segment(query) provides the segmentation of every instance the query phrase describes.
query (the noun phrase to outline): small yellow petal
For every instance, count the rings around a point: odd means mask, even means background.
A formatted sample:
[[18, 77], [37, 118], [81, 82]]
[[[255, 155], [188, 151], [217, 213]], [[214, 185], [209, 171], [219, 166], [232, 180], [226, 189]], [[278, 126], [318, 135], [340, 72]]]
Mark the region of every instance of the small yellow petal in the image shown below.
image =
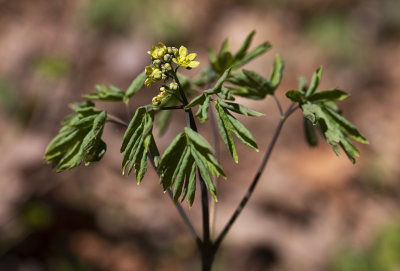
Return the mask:
[[187, 58], [191, 61], [195, 59], [197, 55], [196, 53], [192, 53], [188, 55]]
[[188, 65], [188, 67], [193, 68], [197, 67], [200, 63], [199, 61], [191, 61]]
[[187, 56], [187, 52], [188, 52], [186, 47], [182, 46], [179, 48], [179, 56], [181, 57], [185, 57]]

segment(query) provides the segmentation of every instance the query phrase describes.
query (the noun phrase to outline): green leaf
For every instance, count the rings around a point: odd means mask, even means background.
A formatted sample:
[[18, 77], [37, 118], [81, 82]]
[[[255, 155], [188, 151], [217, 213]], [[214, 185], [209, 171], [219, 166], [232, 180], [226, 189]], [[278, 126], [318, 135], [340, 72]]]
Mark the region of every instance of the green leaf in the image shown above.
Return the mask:
[[187, 198], [190, 206], [192, 206], [193, 203], [195, 198], [196, 184], [196, 165], [197, 164], [193, 163], [189, 175], [186, 175], [185, 187], [184, 194], [182, 197], [184, 200], [184, 196], [188, 195], [187, 196]]
[[228, 68], [228, 69], [224, 71], [223, 75], [219, 78], [217, 82], [213, 88], [205, 90], [204, 93], [209, 94], [207, 95], [216, 94], [222, 91], [221, 90], [223, 84], [227, 79], [231, 71], [231, 68]]
[[304, 95], [307, 89], [307, 79], [305, 77], [301, 77], [297, 80], [299, 80], [298, 90], [300, 91], [302, 95]]
[[258, 152], [258, 147], [256, 143], [254, 138], [248, 129], [242, 124], [233, 116], [228, 112], [226, 112], [229, 119], [234, 129], [232, 130], [240, 140], [241, 141]]
[[314, 73], [309, 87], [305, 93], [305, 97], [307, 98], [312, 95], [316, 91], [321, 79], [322, 73], [322, 67], [319, 67]]
[[198, 110], [196, 114], [194, 115], [202, 122], [206, 122], [208, 119], [208, 111], [211, 99], [208, 95], [207, 97], [203, 103], [203, 104], [200, 105]]
[[[182, 193], [182, 191], [184, 186], [185, 176], [189, 175], [194, 163], [194, 159], [191, 157], [191, 153], [188, 147], [185, 151], [184, 155], [182, 157], [182, 162], [178, 168], [173, 193], [173, 198], [176, 203]], [[184, 198], [183, 196], [182, 201]]]
[[296, 90], [290, 90], [285, 93], [287, 98], [289, 98], [291, 101], [296, 102], [302, 103], [302, 96], [301, 92], [300, 92]]
[[188, 104], [183, 108], [185, 109], [189, 109], [199, 104], [203, 104], [206, 99], [206, 96], [203, 92], [202, 94], [196, 97]]
[[214, 63], [217, 62], [217, 56], [214, 50], [215, 49], [209, 48], [208, 47], [208, 51], [209, 59], [210, 63]]
[[184, 133], [180, 133], [171, 143], [164, 152], [158, 167], [161, 173], [160, 181], [162, 184], [165, 190], [173, 186], [174, 186], [173, 195], [176, 202], [181, 195], [182, 202], [187, 195], [190, 206], [192, 205], [194, 198], [196, 186], [195, 181], [195, 168], [198, 167], [201, 175], [206, 184], [207, 188], [214, 197], [216, 197], [216, 193], [215, 188], [210, 178], [210, 175], [221, 176], [225, 177], [225, 174], [216, 159], [212, 153], [212, 149], [208, 142], [196, 132], [187, 127]]
[[136, 111], [127, 128], [125, 132], [120, 150], [121, 153], [125, 151], [125, 149], [133, 134], [138, 128], [142, 123], [142, 119], [143, 119], [145, 112], [146, 114], [146, 109], [143, 107], [139, 107]]
[[147, 170], [147, 156], [150, 150], [153, 150], [150, 153], [156, 162], [157, 158], [158, 152], [154, 150], [156, 149], [152, 132], [154, 117], [154, 112], [145, 107], [139, 107], [136, 111], [124, 135], [120, 152], [123, 153], [122, 170], [123, 174], [129, 175], [134, 167], [137, 183], [140, 184]]
[[212, 151], [212, 147], [210, 145], [201, 135], [190, 128], [189, 127], [185, 127], [184, 130], [190, 142], [202, 148], [204, 148], [210, 151], [210, 152]]
[[130, 98], [143, 88], [144, 84], [145, 81], [147, 77], [145, 73], [146, 72], [142, 72], [134, 79], [133, 80], [131, 84], [126, 91], [125, 94], [127, 98]]
[[221, 92], [217, 93], [217, 96], [221, 99], [227, 100], [231, 100], [231, 101], [235, 100], [234, 96], [231, 94], [230, 90], [226, 87], [222, 86], [221, 88]]
[[191, 145], [190, 148], [191, 154], [194, 159], [197, 166], [199, 170], [201, 176], [205, 184], [207, 189], [214, 198], [216, 202], [217, 201], [218, 201], [216, 193], [216, 189], [211, 180], [207, 167], [204, 160], [202, 159], [194, 145]]
[[221, 100], [219, 100], [219, 104], [223, 107], [233, 112], [247, 116], [254, 116], [258, 117], [260, 116], [264, 116], [264, 114], [254, 110], [248, 108], [239, 104], [235, 103], [225, 102]]
[[238, 61], [235, 61], [233, 65], [232, 66], [233, 69], [236, 69], [244, 65], [253, 59], [269, 50], [272, 47], [270, 43], [266, 42], [264, 42], [258, 46], [249, 53], [247, 54]]
[[239, 50], [235, 53], [234, 57], [233, 57], [235, 61], [243, 59], [244, 55], [245, 56], [248, 49], [252, 41], [253, 37], [255, 33], [255, 31], [252, 31], [246, 38], [243, 43]]
[[332, 89], [334, 90], [328, 90], [317, 92], [307, 98], [307, 100], [312, 102], [315, 103], [331, 101], [341, 101], [345, 99], [349, 96], [349, 94], [343, 91], [336, 89]]
[[232, 126], [223, 108], [217, 103], [215, 107], [216, 109], [216, 113], [218, 128], [222, 139], [228, 150], [236, 163], [238, 163], [238, 157], [235, 143], [232, 136], [230, 132], [232, 130]]
[[273, 69], [270, 76], [270, 83], [274, 88], [274, 90], [278, 87], [281, 81], [284, 67], [284, 63], [281, 59], [279, 55], [278, 54], [275, 58], [274, 62]]
[[368, 140], [363, 136], [361, 134], [353, 124], [341, 115], [334, 110], [326, 106], [325, 105], [324, 109], [336, 122], [339, 126], [342, 131], [346, 133], [346, 135], [359, 142], [365, 144], [369, 144]]
[[231, 72], [231, 76], [229, 77], [227, 81], [237, 86], [230, 88], [232, 94], [252, 99], [263, 99], [268, 95], [272, 95], [274, 92], [274, 88], [269, 81], [261, 76], [255, 72], [246, 70], [240, 72], [236, 71]]
[[229, 42], [229, 40], [227, 39], [225, 39], [222, 44], [219, 52], [219, 55], [223, 54], [227, 52], [228, 52]]
[[271, 93], [268, 94], [272, 94], [272, 91], [273, 87], [271, 86], [271, 82], [266, 79], [258, 74], [256, 72], [247, 70], [243, 70], [243, 72], [247, 78], [251, 85], [257, 86], [257, 88], [262, 89]]
[[101, 139], [101, 138], [107, 117], [106, 111], [97, 110], [92, 102], [86, 102], [84, 103], [74, 104], [70, 107], [76, 112], [69, 115], [63, 120], [61, 128], [57, 136], [54, 137], [48, 145], [44, 157], [48, 163], [52, 163], [56, 168], [56, 171], [59, 172], [76, 167], [83, 161], [87, 166], [92, 162], [98, 161], [102, 158], [106, 151], [106, 145]]
[[184, 133], [179, 133], [174, 139], [167, 148], [162, 156], [159, 166], [159, 170], [160, 168], [161, 172], [164, 167], [168, 167], [168, 162], [174, 160], [174, 158], [177, 158], [173, 155], [177, 152], [176, 150], [183, 146], [184, 147], [187, 145], [186, 138]]
[[317, 145], [318, 141], [315, 131], [314, 125], [312, 123], [309, 119], [305, 118], [303, 118], [304, 127], [305, 135], [306, 140], [309, 145], [313, 147]]
[[362, 137], [352, 124], [345, 119], [341, 116], [337, 117], [334, 112], [333, 114], [328, 110], [332, 110], [323, 105], [309, 103], [302, 105], [303, 115], [308, 119], [315, 125], [318, 123], [320, 129], [324, 135], [326, 140], [331, 147], [338, 156], [340, 155], [338, 144], [343, 149], [350, 160], [355, 164], [355, 158], [359, 156], [359, 152], [354, 146], [348, 139], [348, 137], [355, 138], [359, 141], [363, 143], [367, 143], [364, 137]]
[[99, 85], [95, 85], [96, 92], [88, 94], [82, 96], [91, 100], [97, 100], [113, 102], [119, 101], [123, 101], [124, 97], [125, 94], [119, 89], [112, 85], [108, 87]]
[[224, 102], [218, 100], [216, 104], [216, 110], [217, 122], [220, 134], [223, 141], [230, 153], [236, 163], [238, 162], [238, 158], [235, 144], [233, 139], [231, 133], [232, 132], [245, 144], [258, 151], [258, 148], [253, 136], [248, 129], [243, 126], [236, 118], [230, 114], [224, 106]]

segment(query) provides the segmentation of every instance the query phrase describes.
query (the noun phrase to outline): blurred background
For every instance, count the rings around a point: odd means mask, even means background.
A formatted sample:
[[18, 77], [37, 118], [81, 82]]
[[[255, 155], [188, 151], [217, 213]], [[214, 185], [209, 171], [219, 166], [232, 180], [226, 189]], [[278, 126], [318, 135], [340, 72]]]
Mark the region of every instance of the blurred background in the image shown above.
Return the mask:
[[[150, 169], [141, 185], [137, 186], [133, 176], [122, 176], [119, 149], [124, 130], [113, 124], [107, 125], [103, 135], [109, 149], [101, 162], [57, 174], [43, 160], [46, 144], [57, 134], [62, 119], [69, 111], [68, 104], [82, 100], [81, 95], [93, 91], [95, 84], [115, 85], [125, 91], [133, 79], [150, 61], [146, 51], [159, 41], [177, 47], [184, 44], [191, 52], [197, 52], [201, 68], [207, 66], [207, 46], [218, 49], [223, 40], [229, 36], [232, 51], [237, 50], [248, 33], [257, 30], [252, 48], [266, 40], [273, 44], [272, 50], [245, 67], [268, 76], [274, 56], [279, 53], [286, 63], [283, 81], [277, 95], [284, 105], [288, 104], [284, 95], [285, 90], [296, 89], [298, 76], [310, 78], [314, 70], [321, 65], [325, 68], [320, 89], [340, 88], [352, 94], [341, 105], [344, 113], [370, 141], [370, 145], [359, 146], [361, 156], [354, 167], [344, 155], [339, 159], [322, 140], [316, 148], [308, 147], [303, 137], [300, 111], [289, 119], [253, 197], [225, 240], [217, 257], [214, 270], [334, 271], [367, 270], [387, 271], [400, 269], [400, 169], [398, 165], [400, 154], [400, 93], [400, 2], [396, 0], [326, 0], [269, 0], [171, 1], [149, 0], [0, 0], [0, 271], [70, 271], [199, 270], [200, 263], [194, 242], [167, 195], [163, 194], [154, 172]], [[222, 160], [228, 179], [219, 181], [219, 202], [216, 206], [214, 237], [220, 231], [246, 190], [270, 139], [279, 116], [273, 101], [252, 101], [241, 99], [241, 103], [267, 114], [261, 118], [241, 118], [254, 135], [260, 147], [260, 154], [238, 143], [240, 165], [235, 165], [222, 145]], [[173, 122], [159, 142], [162, 150], [182, 126], [184, 115], [174, 112]], [[135, 97], [129, 106], [132, 113], [138, 105], [150, 103], [158, 90], [150, 87]], [[118, 104], [97, 103], [100, 107], [127, 121], [125, 109]], [[200, 205], [195, 203], [193, 208], [184, 206], [200, 233]], [[199, 128], [209, 138], [207, 123]], [[201, 69], [194, 69], [186, 75], [193, 76]]]

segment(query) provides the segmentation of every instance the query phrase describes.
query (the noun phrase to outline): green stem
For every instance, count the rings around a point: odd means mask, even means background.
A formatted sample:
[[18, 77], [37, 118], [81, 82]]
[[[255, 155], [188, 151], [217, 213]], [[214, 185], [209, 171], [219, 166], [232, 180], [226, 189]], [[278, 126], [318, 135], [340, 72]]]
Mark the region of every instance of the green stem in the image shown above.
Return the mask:
[[267, 150], [264, 157], [254, 178], [249, 188], [231, 217], [218, 237], [213, 246], [213, 250], [217, 251], [227, 233], [228, 233], [234, 223], [240, 214], [247, 203], [253, 192], [266, 166], [280, 133], [284, 123], [287, 119], [298, 107], [294, 107], [296, 103], [292, 103], [288, 108], [281, 118], [276, 128], [273, 136], [270, 142]]
[[[214, 257], [214, 254], [212, 248], [212, 243], [210, 237], [210, 226], [209, 205], [208, 192], [204, 181], [199, 171], [199, 176], [201, 195], [202, 210], [203, 230], [203, 245], [201, 250], [202, 260], [202, 271], [210, 271]], [[193, 114], [191, 109], [185, 109], [187, 125], [193, 130], [197, 132], [198, 131]], [[174, 81], [178, 84], [178, 88], [185, 107], [188, 103], [188, 101], [178, 78], [175, 71], [173, 74]]]

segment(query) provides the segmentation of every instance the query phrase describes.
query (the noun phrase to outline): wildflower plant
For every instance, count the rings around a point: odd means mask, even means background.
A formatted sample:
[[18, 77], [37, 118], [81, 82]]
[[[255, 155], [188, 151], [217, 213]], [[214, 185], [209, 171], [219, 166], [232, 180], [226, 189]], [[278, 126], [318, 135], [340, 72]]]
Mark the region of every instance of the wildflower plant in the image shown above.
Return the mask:
[[[231, 53], [228, 48], [229, 43], [226, 39], [218, 53], [209, 49], [209, 62], [196, 78], [191, 80], [179, 73], [179, 69], [192, 69], [199, 66], [196, 53], [189, 53], [186, 47], [169, 47], [160, 42], [148, 52], [152, 62], [133, 81], [127, 90], [123, 91], [113, 86], [96, 86], [96, 92], [84, 95], [88, 101], [70, 106], [74, 112], [63, 120], [60, 132], [48, 145], [45, 155], [47, 162], [53, 164], [58, 172], [77, 167], [82, 161], [87, 165], [101, 159], [106, 151], [106, 144], [101, 138], [105, 123], [113, 123], [126, 127], [120, 150], [122, 154], [122, 173], [128, 175], [134, 171], [138, 185], [142, 180], [150, 163], [159, 176], [160, 184], [174, 202], [185, 223], [193, 236], [201, 254], [203, 270], [211, 270], [215, 254], [224, 238], [248, 201], [258, 182], [270, 157], [283, 125], [289, 116], [298, 111], [302, 112], [306, 141], [312, 146], [316, 146], [318, 138], [316, 134], [318, 130], [339, 157], [341, 148], [353, 164], [359, 153], [352, 140], [365, 144], [369, 143], [355, 127], [343, 116], [336, 103], [347, 98], [348, 94], [340, 89], [318, 90], [323, 68], [317, 68], [308, 85], [304, 78], [300, 78], [298, 90], [287, 90], [286, 95], [292, 102], [285, 111], [274, 94], [281, 82], [284, 64], [280, 57], [276, 55], [270, 76], [266, 77], [255, 72], [240, 67], [269, 50], [271, 46], [267, 41], [248, 51], [255, 32], [251, 32], [246, 38], [242, 45], [236, 53]], [[216, 141], [218, 134], [234, 161], [238, 163], [238, 154], [233, 134], [244, 144], [258, 152], [258, 147], [254, 136], [235, 116], [261, 117], [263, 114], [235, 102], [236, 97], [259, 100], [273, 97], [281, 116], [265, 154], [248, 190], [231, 217], [215, 240], [210, 239], [210, 226], [209, 194], [217, 201], [217, 190], [214, 182], [217, 177], [229, 178], [215, 154], [217, 150], [203, 137], [198, 133], [196, 119], [202, 123], [210, 121], [215, 140], [213, 145], [217, 146]], [[94, 101], [124, 102], [127, 106], [130, 99], [141, 90], [153, 84], [162, 82], [158, 93], [149, 104], [137, 108], [129, 123], [116, 118], [107, 112], [95, 107]], [[169, 122], [172, 110], [182, 110], [186, 117], [186, 126], [172, 141], [162, 155], [159, 151], [153, 132], [153, 126], [158, 125], [160, 134], [164, 133]], [[196, 183], [200, 183], [203, 229], [202, 239], [196, 231], [181, 205], [185, 198], [192, 207], [196, 193]], [[197, 107], [197, 111], [194, 115], [192, 110]]]

